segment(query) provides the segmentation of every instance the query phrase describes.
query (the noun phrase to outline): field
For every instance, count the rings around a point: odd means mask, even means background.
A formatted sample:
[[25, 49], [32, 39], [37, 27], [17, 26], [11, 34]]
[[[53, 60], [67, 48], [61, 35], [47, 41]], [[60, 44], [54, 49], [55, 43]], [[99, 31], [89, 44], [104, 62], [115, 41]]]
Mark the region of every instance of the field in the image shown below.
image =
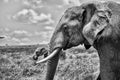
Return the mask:
[[[46, 47], [46, 45], [29, 45], [25, 46], [1, 46], [0, 49], [0, 80], [44, 80], [46, 72], [46, 65], [48, 64], [44, 63], [35, 65], [33, 64], [33, 60], [31, 58], [33, 54], [35, 49], [38, 47]], [[60, 56], [59, 64], [56, 72], [55, 79], [56, 80], [95, 80], [98, 75], [99, 67], [99, 59], [96, 50], [95, 51], [92, 47], [91, 49], [86, 51], [85, 49], [80, 47], [75, 47], [77, 48], [73, 48], [66, 51], [62, 54]]]

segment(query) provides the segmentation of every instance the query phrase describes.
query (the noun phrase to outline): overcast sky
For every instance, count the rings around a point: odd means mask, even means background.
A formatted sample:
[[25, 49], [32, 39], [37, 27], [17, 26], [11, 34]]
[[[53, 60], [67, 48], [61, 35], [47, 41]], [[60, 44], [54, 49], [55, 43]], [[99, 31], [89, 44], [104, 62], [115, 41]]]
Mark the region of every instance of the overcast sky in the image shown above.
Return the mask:
[[39, 44], [48, 43], [54, 30], [54, 29], [58, 22], [60, 18], [63, 13], [67, 8], [72, 6], [79, 5], [83, 2], [86, 1], [91, 1], [89, 0], [0, 0], [0, 36], [5, 36], [5, 38], [1, 40], [0, 41], [0, 45], [6, 45], [4, 44], [13, 45], [22, 45], [35, 44]]

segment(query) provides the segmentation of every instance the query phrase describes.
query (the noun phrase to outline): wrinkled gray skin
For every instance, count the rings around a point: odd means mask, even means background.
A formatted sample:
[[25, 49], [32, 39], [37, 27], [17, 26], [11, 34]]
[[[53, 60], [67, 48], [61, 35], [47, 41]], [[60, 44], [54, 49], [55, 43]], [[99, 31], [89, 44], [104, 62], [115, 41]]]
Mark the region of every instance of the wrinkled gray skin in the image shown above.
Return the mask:
[[[89, 42], [92, 45], [97, 49], [100, 59], [100, 74], [97, 80], [120, 80], [120, 4], [113, 2], [106, 2], [102, 4], [99, 5], [105, 5], [103, 6], [109, 8], [111, 12], [109, 17], [109, 21], [106, 21], [109, 23], [107, 23], [104, 21], [100, 22], [101, 24], [105, 24], [103, 25], [98, 25], [98, 27], [93, 25], [91, 22], [86, 25], [85, 26], [83, 29], [83, 33], [85, 37]], [[101, 30], [100, 32], [97, 32], [97, 29]], [[94, 20], [94, 18], [91, 18], [91, 20]], [[103, 27], [104, 26], [106, 27]], [[101, 29], [100, 28], [101, 26]]]
[[[100, 58], [100, 74], [97, 80], [120, 80], [120, 56], [120, 32], [120, 5], [114, 2], [107, 2], [103, 3], [97, 2], [99, 3], [90, 3], [84, 4], [80, 6], [70, 8], [67, 10], [66, 11], [60, 20], [57, 26], [51, 39], [49, 44], [50, 50], [49, 52], [51, 53], [55, 50], [59, 48], [65, 50], [77, 45], [84, 44], [87, 50], [88, 48], [89, 50], [90, 46], [94, 46], [97, 50]], [[59, 56], [59, 51], [56, 55], [49, 60], [48, 59], [47, 70], [46, 79], [44, 80], [53, 80], [57, 65], [58, 64]]]

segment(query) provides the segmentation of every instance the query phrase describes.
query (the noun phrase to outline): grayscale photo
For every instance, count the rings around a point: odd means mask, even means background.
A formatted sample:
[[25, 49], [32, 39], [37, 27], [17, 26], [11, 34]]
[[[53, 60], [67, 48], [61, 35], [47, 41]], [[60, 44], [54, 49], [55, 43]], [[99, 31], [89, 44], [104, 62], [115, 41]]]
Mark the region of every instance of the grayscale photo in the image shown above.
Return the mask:
[[0, 0], [0, 80], [120, 80], [120, 0]]

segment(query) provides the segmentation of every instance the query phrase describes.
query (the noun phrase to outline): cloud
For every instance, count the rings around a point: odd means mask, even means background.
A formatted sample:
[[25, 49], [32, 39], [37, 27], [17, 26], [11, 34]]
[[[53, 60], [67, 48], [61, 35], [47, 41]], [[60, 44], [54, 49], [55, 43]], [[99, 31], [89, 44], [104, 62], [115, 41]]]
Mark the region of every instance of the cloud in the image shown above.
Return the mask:
[[23, 30], [16, 30], [10, 33], [9, 34], [10, 37], [14, 37], [20, 39], [20, 40], [24, 38], [32, 37], [33, 35], [33, 34], [27, 31]]
[[5, 31], [8, 32], [11, 30], [8, 28], [4, 28]]
[[19, 43], [19, 45], [28, 45], [25, 43], [21, 43], [23, 42]]
[[16, 1], [16, 2], [20, 0], [2, 0], [6, 3], [9, 3], [11, 1]]
[[45, 26], [45, 29], [49, 30], [53, 30], [55, 29], [51, 26]]
[[31, 15], [28, 9], [24, 9], [18, 12], [12, 16], [11, 15], [11, 19], [15, 20], [22, 23], [30, 23], [29, 20], [29, 19], [31, 16]]
[[27, 6], [29, 6], [33, 8], [42, 8], [43, 7], [42, 2], [42, 0], [23, 0], [23, 4]]
[[8, 3], [10, 1], [8, 0], [2, 0], [6, 3]]
[[37, 32], [36, 30], [35, 35], [37, 36], [41, 36], [43, 38], [48, 40], [48, 38], [49, 40], [52, 35], [52, 32], [54, 31], [47, 31]]
[[79, 0], [63, 0], [64, 4], [67, 5], [78, 5], [79, 6], [81, 4]]
[[29, 32], [24, 30], [15, 30], [17, 31], [13, 31], [12, 34], [21, 35], [28, 36], [32, 36], [32, 33]]
[[37, 32], [36, 30], [35, 35], [41, 35], [41, 32]]
[[10, 34], [11, 30], [8, 28], [6, 27], [2, 28], [1, 26], [0, 31], [0, 35], [2, 35], [6, 37]]
[[12, 38], [8, 35], [1, 35], [6, 38], [3, 39], [8, 39]]
[[1, 44], [16, 45], [22, 45], [23, 42], [25, 44], [23, 45], [27, 45], [32, 44], [32, 41], [28, 38], [18, 38], [14, 36], [15, 37], [8, 36], [10, 37], [6, 37], [2, 43], [0, 43]]
[[32, 41], [28, 38], [22, 38], [21, 41], [26, 42]]
[[20, 39], [15, 37], [11, 37], [10, 39], [9, 37], [9, 41], [7, 38], [7, 43], [8, 41], [11, 45], [11, 42], [17, 45], [27, 45], [32, 44], [32, 41], [28, 38], [22, 38]]
[[[3, 35], [1, 35], [5, 37], [2, 41], [1, 43], [0, 41], [0, 44], [5, 45], [3, 44], [13, 45], [17, 45], [21, 43], [31, 43], [32, 42], [29, 38], [33, 37], [32, 36], [32, 33], [29, 32], [24, 30], [16, 30], [11, 32], [12, 31], [9, 31], [9, 30], [10, 29], [7, 28], [3, 29], [5, 31], [6, 29], [6, 32], [7, 33]], [[8, 32], [7, 31], [8, 31], [10, 32]]]
[[51, 14], [47, 14], [41, 13], [42, 14], [37, 14], [34, 10], [30, 9], [29, 11], [31, 14], [32, 15], [30, 19], [31, 22], [36, 23], [40, 22], [45, 21], [45, 24], [50, 24], [55, 22], [51, 19]]
[[32, 43], [22, 42], [21, 42], [17, 45], [34, 45]]
[[30, 45], [35, 44], [41, 43], [39, 44], [44, 44], [48, 43], [49, 40], [51, 35], [52, 31], [39, 31], [41, 32], [36, 31], [34, 34], [24, 30], [16, 30], [12, 32], [7, 35], [5, 35], [6, 39], [5, 37], [4, 41], [0, 42], [0, 44], [16, 45], [27, 45], [32, 44]]
[[14, 31], [15, 34], [27, 34], [29, 32], [22, 30], [20, 31], [19, 29], [18, 31]]
[[42, 41], [42, 42], [38, 44], [48, 44], [50, 42], [46, 41]]
[[40, 32], [35, 32], [35, 35], [40, 36], [42, 36], [47, 37], [48, 35], [47, 36], [48, 33], [44, 31]]
[[24, 9], [18, 12], [18, 13], [11, 17], [14, 19], [21, 22], [30, 23], [36, 23], [34, 24], [38, 23], [45, 24], [50, 24], [54, 23], [54, 19], [53, 21], [52, 18], [51, 14], [46, 14], [42, 13], [38, 14], [37, 12], [32, 9]]
[[18, 12], [17, 16], [18, 14], [18, 16], [21, 15], [26, 15], [29, 11], [26, 9], [21, 10], [23, 11]]
[[63, 6], [61, 5], [56, 6], [59, 8], [63, 8]]
[[18, 39], [13, 37], [11, 40], [17, 42], [22, 42]]

